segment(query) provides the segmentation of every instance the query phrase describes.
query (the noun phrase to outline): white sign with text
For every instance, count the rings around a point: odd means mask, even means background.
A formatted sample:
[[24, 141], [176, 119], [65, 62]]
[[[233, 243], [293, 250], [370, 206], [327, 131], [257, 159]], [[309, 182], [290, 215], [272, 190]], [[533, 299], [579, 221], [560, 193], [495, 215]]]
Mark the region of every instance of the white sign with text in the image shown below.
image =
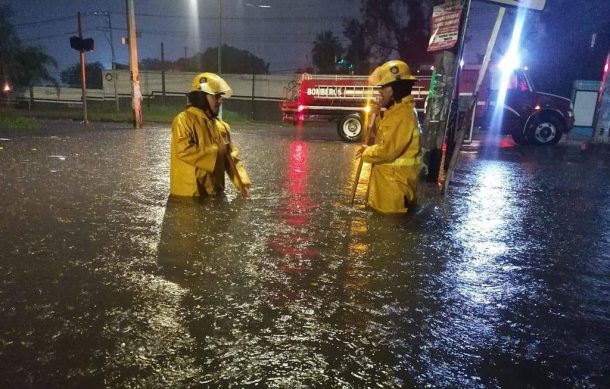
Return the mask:
[[542, 11], [545, 6], [546, 0], [483, 0], [491, 3], [496, 3], [503, 6], [511, 6], [527, 8]]

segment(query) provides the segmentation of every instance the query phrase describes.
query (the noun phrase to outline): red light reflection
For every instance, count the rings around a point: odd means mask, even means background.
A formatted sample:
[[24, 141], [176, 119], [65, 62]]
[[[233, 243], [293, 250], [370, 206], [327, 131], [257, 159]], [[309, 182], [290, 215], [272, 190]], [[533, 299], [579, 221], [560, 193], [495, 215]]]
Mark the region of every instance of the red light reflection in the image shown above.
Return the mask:
[[[293, 228], [289, 232], [275, 237], [269, 244], [272, 249], [286, 256], [297, 260], [310, 259], [319, 253], [318, 249], [310, 247], [315, 238], [308, 234], [307, 229], [311, 220], [310, 211], [317, 207], [311, 203], [307, 194], [308, 164], [308, 144], [301, 141], [293, 141], [289, 149], [289, 167], [284, 185], [289, 195], [279, 212], [282, 223]], [[280, 270], [292, 272], [302, 270], [303, 264], [280, 265]]]

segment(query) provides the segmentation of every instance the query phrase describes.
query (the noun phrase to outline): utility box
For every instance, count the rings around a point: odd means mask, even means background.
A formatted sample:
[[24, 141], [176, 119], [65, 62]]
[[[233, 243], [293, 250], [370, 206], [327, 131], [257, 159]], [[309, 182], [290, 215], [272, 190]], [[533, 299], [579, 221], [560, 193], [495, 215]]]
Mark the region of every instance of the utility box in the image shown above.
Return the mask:
[[571, 135], [574, 135], [582, 137], [591, 137], [593, 134], [593, 128], [596, 105], [600, 85], [600, 81], [586, 80], [577, 80], [573, 81], [572, 100], [574, 108], [575, 123]]
[[602, 80], [598, 93], [597, 104], [594, 121], [594, 142], [599, 143], [610, 143], [610, 80], [608, 77], [610, 62], [610, 53], [609, 53], [605, 62]]

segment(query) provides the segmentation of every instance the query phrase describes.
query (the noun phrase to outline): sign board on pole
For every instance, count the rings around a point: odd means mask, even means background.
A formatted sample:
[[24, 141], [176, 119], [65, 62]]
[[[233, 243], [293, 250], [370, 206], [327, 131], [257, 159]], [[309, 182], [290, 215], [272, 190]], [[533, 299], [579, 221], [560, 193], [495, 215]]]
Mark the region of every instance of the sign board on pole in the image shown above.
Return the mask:
[[540, 11], [544, 9], [546, 0], [482, 0], [490, 3], [494, 3], [498, 4], [502, 6], [510, 6], [527, 8]]
[[454, 4], [450, 3], [441, 5], [435, 6], [433, 10], [432, 21], [432, 32], [427, 52], [453, 48], [457, 42], [459, 33], [460, 21], [463, 7], [461, 3]]

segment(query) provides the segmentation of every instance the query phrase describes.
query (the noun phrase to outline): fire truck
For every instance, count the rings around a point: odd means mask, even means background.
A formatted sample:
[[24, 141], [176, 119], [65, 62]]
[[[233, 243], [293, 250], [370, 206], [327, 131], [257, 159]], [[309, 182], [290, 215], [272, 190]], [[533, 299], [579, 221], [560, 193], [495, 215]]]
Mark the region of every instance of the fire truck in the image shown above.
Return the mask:
[[[298, 80], [292, 81], [284, 90], [284, 96], [281, 106], [283, 120], [297, 124], [315, 121], [337, 121], [337, 129], [341, 138], [348, 142], [357, 142], [362, 137], [364, 117], [369, 109], [369, 102], [377, 98], [378, 92], [377, 88], [368, 85], [368, 76], [340, 75], [315, 75], [303, 73]], [[413, 93], [418, 112], [423, 114], [425, 101], [427, 96], [430, 82], [430, 76], [418, 76], [418, 80], [414, 86]]]

